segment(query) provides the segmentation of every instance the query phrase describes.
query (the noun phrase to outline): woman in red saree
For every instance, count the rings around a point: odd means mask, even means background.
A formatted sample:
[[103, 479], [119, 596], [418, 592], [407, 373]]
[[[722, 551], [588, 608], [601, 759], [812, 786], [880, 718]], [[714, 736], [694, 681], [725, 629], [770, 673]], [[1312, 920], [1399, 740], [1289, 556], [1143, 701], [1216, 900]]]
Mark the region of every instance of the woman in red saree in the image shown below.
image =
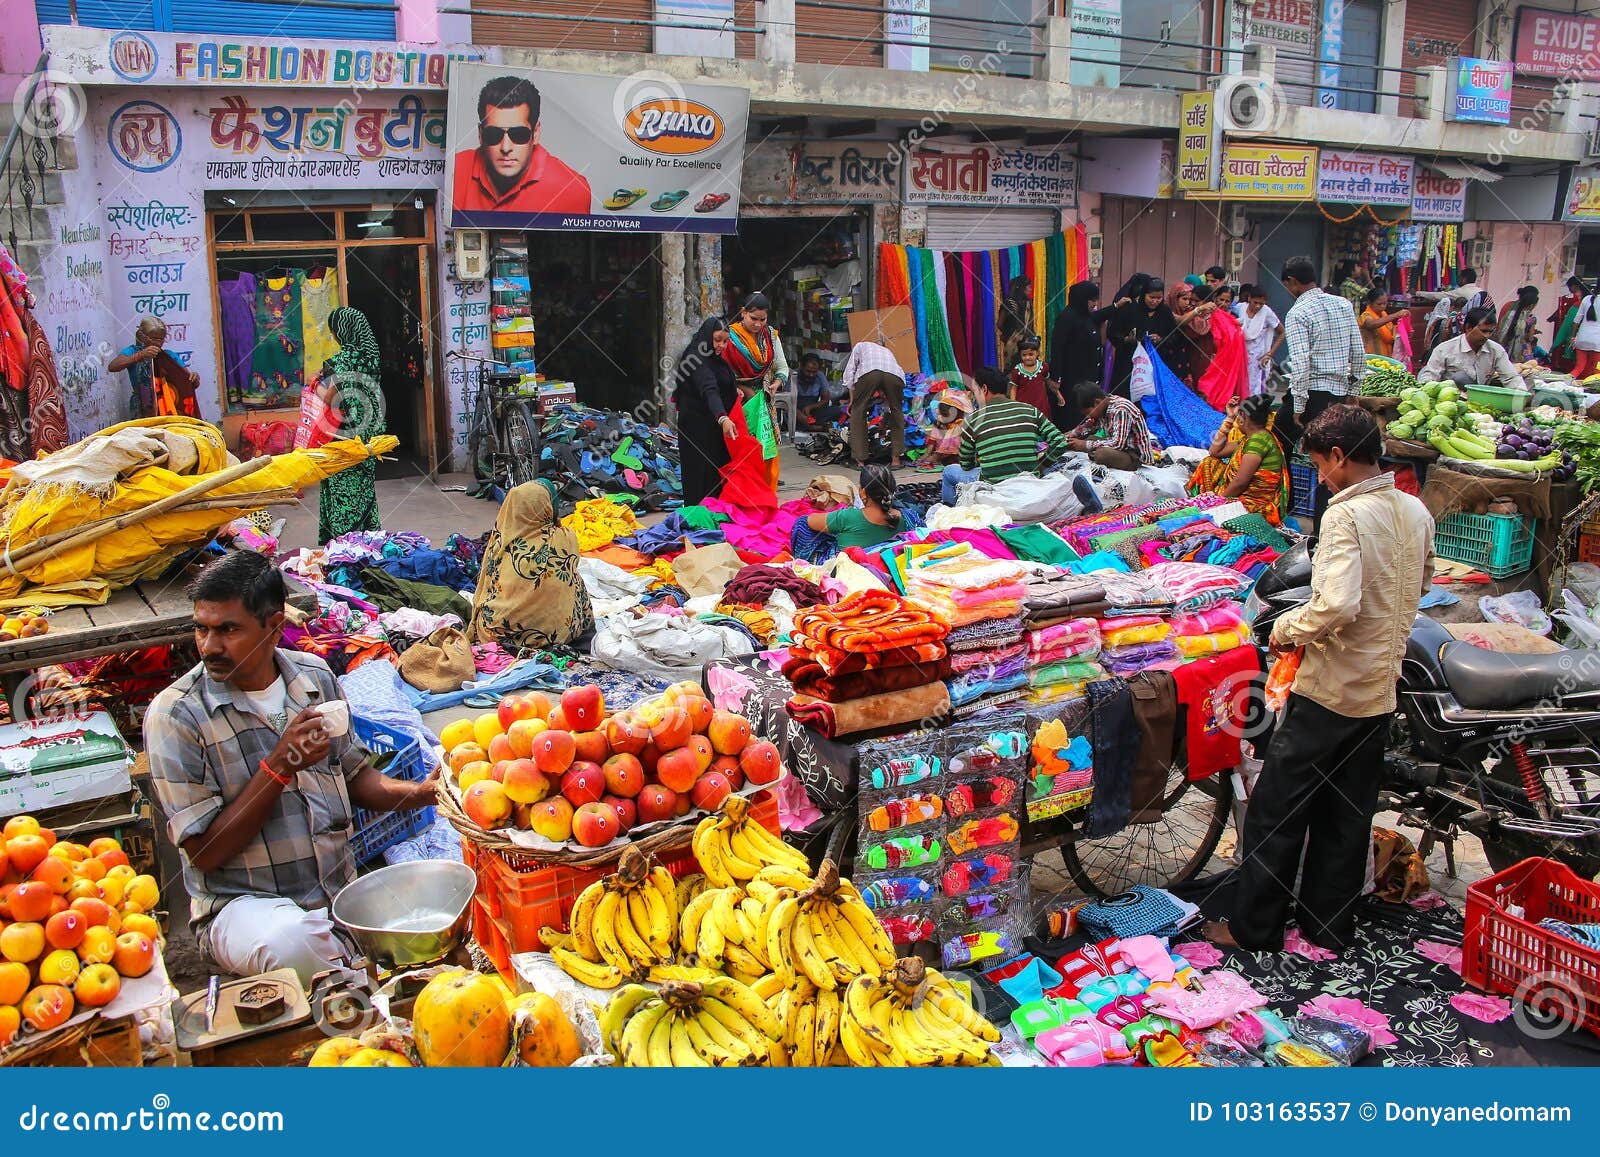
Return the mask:
[[[761, 448], [761, 465], [767, 476], [771, 499], [770, 505], [775, 506], [780, 468], [771, 396], [774, 391], [786, 383], [790, 372], [778, 333], [769, 324], [770, 302], [763, 293], [750, 294], [741, 311], [741, 319], [729, 328], [729, 339], [721, 354], [733, 370], [741, 401], [760, 400], [758, 407], [740, 406], [745, 424], [742, 433], [757, 439]], [[736, 466], [739, 455], [729, 443], [734, 459], [724, 471]], [[733, 503], [724, 487], [723, 499]], [[765, 421], [761, 417], [759, 407], [766, 409]]]

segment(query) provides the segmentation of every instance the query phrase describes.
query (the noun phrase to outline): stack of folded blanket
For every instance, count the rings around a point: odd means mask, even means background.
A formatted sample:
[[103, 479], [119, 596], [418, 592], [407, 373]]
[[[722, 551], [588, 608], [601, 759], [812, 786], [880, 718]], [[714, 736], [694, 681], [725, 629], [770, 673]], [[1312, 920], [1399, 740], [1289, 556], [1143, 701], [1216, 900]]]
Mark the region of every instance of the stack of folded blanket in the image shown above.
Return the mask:
[[1021, 616], [1026, 589], [1022, 582], [1029, 573], [1027, 567], [1014, 561], [989, 559], [970, 549], [961, 553], [931, 555], [910, 560], [905, 575], [907, 595], [954, 628], [990, 620]]
[[1108, 609], [1104, 586], [1093, 576], [1060, 573], [1049, 576], [1032, 576], [1027, 580], [1023, 603], [1023, 616], [1027, 627], [1034, 628], [1085, 617], [1099, 617]]
[[1177, 662], [1179, 652], [1169, 638], [1172, 632], [1172, 624], [1166, 619], [1152, 614], [1102, 619], [1099, 624], [1103, 645], [1101, 660], [1108, 671], [1118, 675], [1128, 675], [1157, 664]]
[[791, 656], [782, 671], [797, 691], [786, 707], [791, 717], [831, 739], [948, 715], [951, 700], [943, 680], [951, 671], [945, 641], [950, 629], [926, 610], [888, 591], [863, 591], [850, 595], [837, 604], [804, 609], [795, 615]]
[[1210, 606], [1242, 597], [1251, 585], [1251, 580], [1234, 570], [1206, 563], [1186, 562], [1168, 562], [1151, 566], [1142, 576], [1157, 584], [1172, 601], [1174, 611], [1179, 614], [1202, 610]]
[[1106, 677], [1097, 659], [1103, 646], [1100, 630], [1095, 618], [1083, 617], [1061, 621], [1031, 629], [1027, 634], [1029, 700], [1037, 703], [1052, 702], [1082, 696], [1086, 684]]
[[1230, 601], [1216, 604], [1208, 609], [1177, 617], [1172, 622], [1171, 640], [1181, 656], [1185, 658], [1194, 658], [1225, 652], [1252, 643], [1251, 629], [1244, 623], [1240, 604]]

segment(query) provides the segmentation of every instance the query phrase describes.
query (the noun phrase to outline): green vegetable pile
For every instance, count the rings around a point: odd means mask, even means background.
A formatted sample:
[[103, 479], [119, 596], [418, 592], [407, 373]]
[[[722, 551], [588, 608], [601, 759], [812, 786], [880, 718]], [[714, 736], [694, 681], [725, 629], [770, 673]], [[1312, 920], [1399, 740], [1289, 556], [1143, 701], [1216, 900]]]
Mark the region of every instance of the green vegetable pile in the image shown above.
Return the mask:
[[1372, 367], [1362, 378], [1358, 385], [1359, 395], [1367, 397], [1400, 397], [1403, 391], [1414, 388], [1417, 384], [1415, 377], [1402, 367]]
[[1477, 425], [1458, 387], [1448, 383], [1414, 384], [1400, 392], [1401, 408], [1398, 420], [1388, 424], [1386, 434], [1397, 439], [1424, 441], [1446, 456], [1467, 461], [1494, 461], [1494, 465], [1511, 470], [1532, 473], [1552, 469], [1561, 464], [1561, 454], [1555, 453], [1532, 461], [1515, 458], [1497, 459], [1497, 443], [1477, 432]]
[[1563, 424], [1556, 428], [1553, 441], [1562, 450], [1570, 454], [1576, 468], [1575, 477], [1587, 495], [1600, 487], [1600, 425], [1590, 422], [1574, 421]]

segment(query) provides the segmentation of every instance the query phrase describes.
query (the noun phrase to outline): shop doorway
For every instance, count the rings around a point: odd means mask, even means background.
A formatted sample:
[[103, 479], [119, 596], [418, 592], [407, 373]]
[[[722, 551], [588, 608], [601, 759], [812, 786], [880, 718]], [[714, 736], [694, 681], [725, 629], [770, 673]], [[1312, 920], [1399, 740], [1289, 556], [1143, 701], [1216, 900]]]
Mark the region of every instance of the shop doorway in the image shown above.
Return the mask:
[[1257, 271], [1251, 280], [1256, 284], [1265, 286], [1269, 305], [1281, 319], [1285, 316], [1294, 299], [1282, 285], [1281, 276], [1284, 263], [1291, 258], [1301, 256], [1308, 257], [1321, 273], [1323, 253], [1323, 228], [1320, 216], [1313, 213], [1302, 216], [1258, 217], [1252, 219], [1251, 228], [1256, 238]]
[[399, 477], [434, 472], [438, 469], [437, 408], [434, 395], [432, 308], [433, 212], [408, 196], [397, 205], [287, 207], [235, 205], [208, 211], [215, 272], [218, 348], [225, 430], [263, 421], [294, 421], [304, 385], [319, 374], [325, 357], [338, 349], [326, 327], [332, 310], [344, 305], [364, 313], [378, 342], [387, 428], [401, 443], [392, 457], [379, 463], [379, 477]]
[[779, 210], [784, 216], [741, 215], [737, 235], [724, 238], [722, 245], [726, 319], [736, 321], [743, 303], [753, 291], [763, 292], [773, 304], [769, 319], [781, 335], [791, 369], [797, 367], [803, 352], [817, 351], [829, 376], [837, 378], [849, 353], [848, 313], [869, 307], [866, 279], [871, 242], [869, 213], [851, 208], [803, 209], [789, 205]]

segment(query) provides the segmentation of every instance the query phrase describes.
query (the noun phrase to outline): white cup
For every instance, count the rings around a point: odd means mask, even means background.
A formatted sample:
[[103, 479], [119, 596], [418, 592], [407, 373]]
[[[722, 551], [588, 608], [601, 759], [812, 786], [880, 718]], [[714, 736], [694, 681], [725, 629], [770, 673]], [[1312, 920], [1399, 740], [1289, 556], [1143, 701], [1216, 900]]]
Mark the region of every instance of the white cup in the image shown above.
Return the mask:
[[343, 736], [349, 731], [350, 719], [348, 702], [341, 700], [333, 700], [319, 703], [316, 708], [323, 716], [326, 733], [330, 738], [338, 738]]

